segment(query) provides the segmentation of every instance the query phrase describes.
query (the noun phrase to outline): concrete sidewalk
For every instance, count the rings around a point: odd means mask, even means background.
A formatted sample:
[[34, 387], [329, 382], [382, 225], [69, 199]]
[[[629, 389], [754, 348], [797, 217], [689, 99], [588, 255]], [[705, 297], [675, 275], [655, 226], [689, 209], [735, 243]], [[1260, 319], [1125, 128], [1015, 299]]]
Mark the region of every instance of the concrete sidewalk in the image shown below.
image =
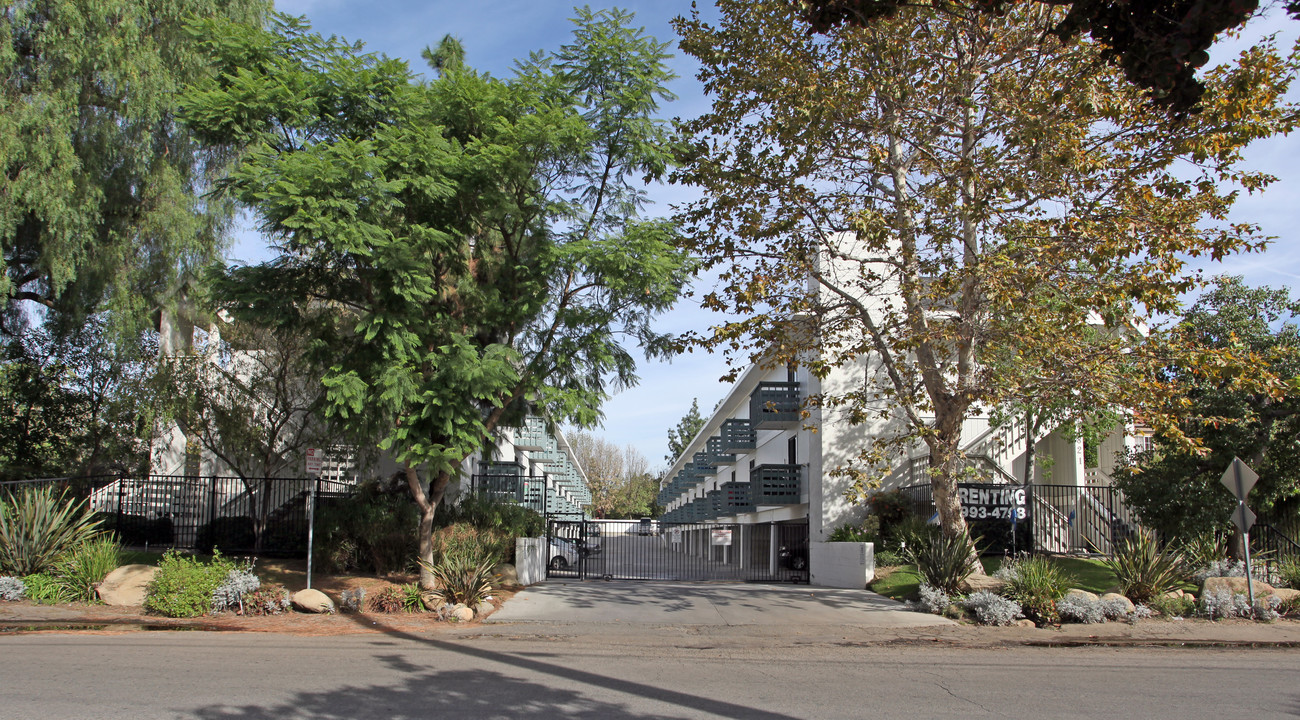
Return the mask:
[[865, 627], [898, 628], [953, 625], [953, 621], [941, 617], [908, 611], [902, 604], [866, 590], [852, 590], [793, 585], [719, 583], [550, 581], [528, 587], [514, 596], [502, 609], [486, 618], [485, 623], [529, 623], [572, 624], [611, 623], [649, 625], [766, 626], [851, 625]]

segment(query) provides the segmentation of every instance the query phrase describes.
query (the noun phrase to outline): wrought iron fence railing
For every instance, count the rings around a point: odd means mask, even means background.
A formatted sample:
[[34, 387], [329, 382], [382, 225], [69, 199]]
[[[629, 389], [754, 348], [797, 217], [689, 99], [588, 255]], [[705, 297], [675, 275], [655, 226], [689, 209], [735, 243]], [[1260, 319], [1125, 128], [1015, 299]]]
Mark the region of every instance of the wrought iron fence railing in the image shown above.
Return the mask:
[[[967, 520], [973, 535], [982, 538], [986, 552], [999, 553], [1012, 550], [1057, 553], [1079, 552], [1109, 554], [1125, 539], [1141, 529], [1136, 514], [1125, 504], [1123, 495], [1117, 488], [1103, 485], [1006, 485], [968, 484], [973, 488], [1007, 488], [1007, 493], [988, 491], [996, 500], [980, 504], [983, 514], [967, 514]], [[935, 512], [931, 487], [928, 483], [900, 488], [916, 515], [929, 519]]]
[[309, 498], [314, 487], [318, 497], [337, 497], [350, 493], [354, 486], [346, 482], [300, 478], [247, 478], [216, 476], [148, 475], [51, 478], [0, 483], [0, 492], [38, 484], [51, 485], [87, 502], [89, 508], [98, 514], [106, 529], [114, 531], [125, 545], [207, 551], [215, 547], [226, 553], [255, 553], [267, 555], [297, 555], [306, 553]]

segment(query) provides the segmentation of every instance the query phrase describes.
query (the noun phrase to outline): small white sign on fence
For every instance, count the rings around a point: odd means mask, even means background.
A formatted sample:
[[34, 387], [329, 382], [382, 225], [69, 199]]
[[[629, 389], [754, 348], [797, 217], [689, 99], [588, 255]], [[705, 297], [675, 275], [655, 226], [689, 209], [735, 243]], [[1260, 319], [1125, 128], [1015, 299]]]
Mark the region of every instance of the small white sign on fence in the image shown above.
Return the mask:
[[305, 474], [308, 476], [319, 476], [322, 467], [323, 451], [318, 448], [306, 448]]
[[730, 546], [732, 543], [732, 529], [726, 529], [716, 528], [711, 530], [711, 541], [713, 546]]

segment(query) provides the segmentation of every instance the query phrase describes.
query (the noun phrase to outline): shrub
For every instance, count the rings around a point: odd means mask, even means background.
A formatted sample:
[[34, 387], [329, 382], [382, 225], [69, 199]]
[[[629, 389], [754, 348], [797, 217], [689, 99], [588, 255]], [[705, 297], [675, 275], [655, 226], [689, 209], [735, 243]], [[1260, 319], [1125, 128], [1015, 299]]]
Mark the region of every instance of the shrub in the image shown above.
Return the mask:
[[35, 603], [52, 603], [65, 602], [69, 600], [65, 586], [55, 576], [45, 573], [35, 573], [26, 576], [21, 580], [24, 584], [27, 598]]
[[922, 612], [939, 615], [943, 614], [952, 603], [950, 596], [944, 591], [922, 583], [918, 589], [919, 599], [917, 605]]
[[1142, 530], [1124, 540], [1114, 554], [1103, 562], [1117, 576], [1120, 592], [1134, 602], [1145, 602], [1175, 588], [1187, 579], [1188, 573], [1184, 557], [1180, 551], [1172, 546], [1161, 548], [1150, 531]]
[[908, 544], [904, 551], [909, 560], [917, 566], [917, 574], [926, 583], [951, 594], [959, 591], [961, 585], [972, 572], [970, 553], [971, 542], [967, 533], [949, 537], [934, 527]]
[[1228, 535], [1218, 529], [1211, 529], [1192, 536], [1182, 541], [1180, 548], [1187, 560], [1188, 566], [1194, 568], [1204, 568], [1214, 563], [1222, 561], [1228, 556]]
[[1203, 594], [1200, 603], [1201, 613], [1210, 620], [1238, 617], [1250, 617], [1252, 612], [1247, 595], [1240, 593], [1233, 593], [1227, 590], [1221, 589]]
[[908, 516], [899, 521], [890, 528], [887, 541], [895, 547], [904, 548], [919, 544], [926, 541], [929, 536], [938, 530], [938, 526], [929, 524], [924, 518], [913, 516]]
[[464, 498], [457, 505], [441, 505], [435, 521], [435, 525], [444, 526], [463, 523], [505, 538], [509, 542], [501, 556], [506, 562], [514, 562], [514, 539], [520, 537], [538, 537], [544, 535], [546, 530], [545, 518], [534, 510], [481, 495], [472, 495]]
[[91, 603], [97, 599], [96, 589], [106, 576], [121, 564], [122, 546], [110, 535], [100, 535], [74, 549], [55, 563], [54, 574], [65, 587], [67, 596], [72, 600]]
[[[1247, 577], [1245, 561], [1223, 558], [1202, 566], [1190, 566], [1202, 568], [1194, 573], [1191, 578], [1199, 585], [1203, 585], [1205, 580], [1210, 577]], [[1271, 577], [1266, 563], [1252, 563], [1251, 571], [1254, 579], [1264, 582], [1277, 581], [1276, 577]]]
[[402, 611], [405, 600], [405, 593], [400, 586], [388, 585], [369, 596], [367, 606], [372, 612], [395, 613]]
[[245, 596], [257, 591], [262, 583], [252, 570], [251, 564], [233, 568], [227, 574], [225, 579], [214, 590], [211, 597], [211, 611], [215, 613], [227, 610], [236, 610], [241, 613], [245, 611]]
[[266, 583], [242, 596], [244, 612], [251, 615], [275, 615], [287, 612], [291, 606], [290, 596], [288, 592], [283, 586], [273, 583]]
[[100, 531], [99, 523], [83, 502], [67, 496], [63, 490], [56, 494], [53, 486], [47, 485], [42, 487], [27, 486], [8, 497], [0, 497], [0, 571], [17, 575], [28, 575], [49, 570], [58, 558], [92, 539]]
[[494, 530], [479, 528], [469, 523], [460, 522], [435, 530], [432, 537], [433, 553], [433, 564], [439, 564], [451, 559], [464, 560], [471, 564], [479, 564], [491, 558], [499, 563], [501, 557], [506, 557], [507, 548], [514, 545], [513, 538]]
[[1197, 606], [1195, 601], [1188, 597], [1182, 596], [1165, 596], [1161, 595], [1148, 600], [1146, 604], [1152, 610], [1165, 617], [1172, 618], [1183, 618], [1192, 617], [1197, 611]]
[[1300, 557], [1293, 556], [1280, 561], [1276, 566], [1276, 573], [1279, 585], [1294, 589], [1300, 589]]
[[977, 622], [984, 625], [1010, 625], [1013, 621], [1021, 616], [1020, 606], [1014, 601], [986, 590], [971, 594], [961, 605], [974, 614]]
[[422, 595], [423, 591], [418, 583], [410, 583], [399, 586], [403, 594], [402, 605], [402, 609], [406, 612], [424, 612], [424, 607]]
[[432, 574], [439, 588], [436, 592], [448, 603], [453, 604], [462, 603], [472, 608], [484, 600], [491, 592], [492, 569], [497, 563], [497, 558], [489, 556], [476, 562], [474, 555], [449, 555], [439, 563], [426, 566]]
[[1277, 608], [1277, 612], [1282, 616], [1289, 618], [1300, 618], [1300, 595], [1281, 602]]
[[22, 600], [26, 594], [25, 585], [21, 579], [13, 576], [0, 576], [0, 600], [9, 601], [15, 601]]
[[867, 498], [867, 504], [870, 509], [871, 514], [879, 519], [881, 533], [887, 536], [891, 536], [891, 530], [901, 521], [913, 515], [912, 504], [909, 497], [900, 490], [889, 490], [876, 493]]
[[831, 542], [873, 542], [875, 537], [867, 534], [862, 527], [850, 525], [841, 525], [831, 532], [828, 539]]
[[418, 525], [419, 513], [406, 488], [400, 485], [388, 486], [371, 480], [359, 485], [355, 493], [348, 496], [321, 503], [316, 517], [314, 559], [325, 572], [356, 570], [382, 575], [411, 568], [418, 551], [415, 529]]
[[898, 552], [890, 550], [883, 550], [877, 549], [874, 553], [875, 566], [880, 567], [896, 567], [906, 564], [906, 558]]
[[1003, 590], [1006, 596], [1019, 602], [1025, 615], [1039, 625], [1058, 623], [1060, 618], [1057, 611], [1057, 601], [1063, 597], [1068, 587], [1068, 582], [1059, 567], [1049, 559], [1037, 557], [1023, 557], [1013, 561], [1015, 567]]
[[1107, 618], [1102, 608], [1099, 600], [1095, 600], [1079, 594], [1074, 594], [1062, 598], [1056, 602], [1056, 609], [1061, 621], [1086, 624], [1092, 624], [1104, 622]]
[[170, 617], [196, 617], [209, 611], [212, 607], [214, 592], [225, 582], [231, 571], [237, 567], [233, 561], [215, 553], [210, 563], [169, 550], [160, 560], [156, 574], [146, 589], [145, 609], [149, 612]]

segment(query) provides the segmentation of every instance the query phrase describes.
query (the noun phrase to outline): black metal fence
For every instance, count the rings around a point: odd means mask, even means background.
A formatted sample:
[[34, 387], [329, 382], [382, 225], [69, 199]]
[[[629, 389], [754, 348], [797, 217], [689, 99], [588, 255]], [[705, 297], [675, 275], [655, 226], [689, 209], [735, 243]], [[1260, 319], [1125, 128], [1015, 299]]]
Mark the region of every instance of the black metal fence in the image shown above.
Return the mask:
[[1300, 534], [1292, 534], [1289, 529], [1266, 523], [1258, 523], [1251, 528], [1250, 533], [1252, 551], [1260, 554], [1269, 559], [1278, 560], [1289, 558], [1300, 558]]
[[[963, 510], [973, 535], [980, 538], [980, 546], [985, 552], [997, 554], [1014, 551], [1057, 553], [1081, 552], [1110, 554], [1118, 544], [1138, 531], [1140, 527], [1136, 514], [1125, 504], [1123, 494], [1115, 487], [1098, 485], [1002, 485], [983, 483], [961, 483], [958, 491], [964, 494]], [[900, 487], [916, 514], [929, 519], [935, 512], [930, 484]]]
[[686, 523], [643, 522], [631, 520], [587, 520], [579, 516], [551, 515], [548, 519], [548, 577], [585, 579], [697, 581], [716, 580], [756, 582], [809, 582], [808, 563], [808, 523], [739, 524], [706, 522]]
[[208, 551], [215, 547], [226, 553], [257, 553], [265, 555], [302, 555], [306, 553], [308, 522], [307, 510], [313, 486], [319, 499], [337, 497], [350, 493], [353, 485], [335, 481], [298, 478], [246, 478], [211, 476], [174, 476], [152, 475], [61, 478], [2, 483], [0, 489], [14, 489], [31, 484], [51, 484], [87, 502], [88, 506], [99, 515], [105, 528], [116, 532], [123, 544], [130, 546]]

